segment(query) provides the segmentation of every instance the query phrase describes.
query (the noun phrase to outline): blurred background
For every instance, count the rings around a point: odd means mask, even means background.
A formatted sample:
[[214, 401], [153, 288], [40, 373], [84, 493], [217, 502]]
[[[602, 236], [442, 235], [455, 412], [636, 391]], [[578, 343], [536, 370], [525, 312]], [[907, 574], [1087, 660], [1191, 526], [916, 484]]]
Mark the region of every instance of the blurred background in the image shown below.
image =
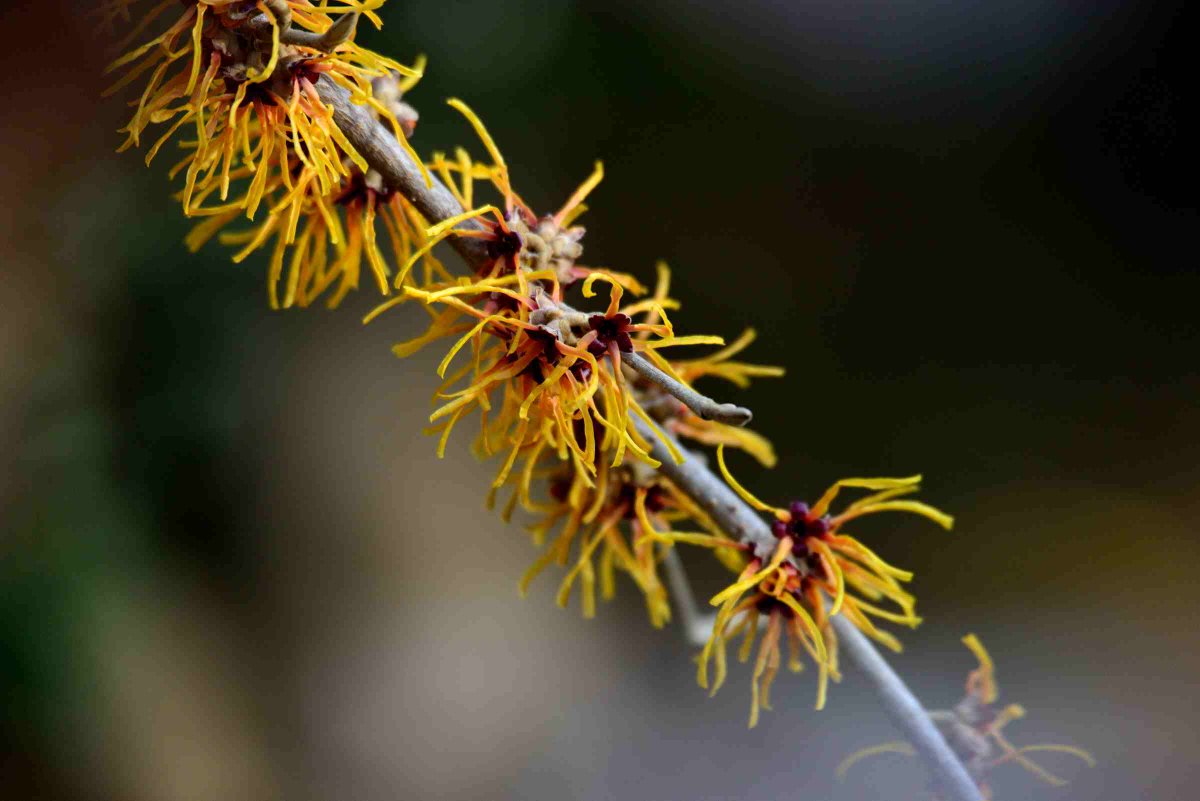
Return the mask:
[[[869, 521], [859, 532], [894, 562], [913, 568], [925, 623], [894, 662], [929, 707], [955, 703], [972, 660], [958, 638], [974, 630], [996, 656], [1003, 697], [1030, 710], [1009, 732], [1018, 744], [1052, 741], [1090, 748], [1100, 767], [1045, 757], [1072, 785], [1054, 789], [1011, 767], [994, 774], [998, 799], [1179, 799], [1195, 797], [1200, 651], [1195, 619], [1200, 422], [1194, 192], [1185, 178], [1185, 30], [1172, 3], [774, 1], [515, 2], [396, 0], [364, 42], [404, 60], [428, 53], [428, 75], [410, 98], [423, 114], [414, 143], [425, 153], [475, 139], [443, 98], [460, 95], [483, 116], [506, 154], [518, 189], [536, 208], [555, 209], [601, 157], [609, 172], [588, 213], [587, 261], [650, 276], [659, 257], [674, 266], [682, 329], [729, 335], [757, 326], [753, 361], [786, 365], [789, 376], [725, 398], [749, 404], [782, 456], [769, 474], [737, 456], [737, 473], [769, 500], [811, 497], [839, 475], [925, 473], [925, 498], [958, 516], [951, 535], [915, 520]], [[107, 46], [70, 1], [3, 4], [0, 260], [0, 797], [140, 801], [259, 799], [918, 799], [924, 781], [918, 765], [892, 756], [861, 764], [843, 784], [832, 773], [843, 755], [896, 735], [852, 670], [818, 715], [811, 676], [780, 676], [775, 711], [748, 732], [749, 675], [741, 669], [712, 701], [698, 687], [680, 628], [653, 631], [631, 586], [591, 622], [553, 605], [553, 573], [522, 602], [515, 581], [535, 554], [524, 534], [483, 509], [493, 466], [476, 464], [459, 437], [441, 462], [421, 430], [438, 357], [396, 362], [387, 346], [416, 332], [417, 319], [400, 313], [364, 329], [365, 293], [334, 312], [270, 313], [261, 258], [235, 267], [218, 245], [190, 256], [161, 165], [146, 171], [138, 154], [114, 155], [125, 109], [99, 99]], [[692, 566], [702, 596], [718, 585], [703, 559]]]

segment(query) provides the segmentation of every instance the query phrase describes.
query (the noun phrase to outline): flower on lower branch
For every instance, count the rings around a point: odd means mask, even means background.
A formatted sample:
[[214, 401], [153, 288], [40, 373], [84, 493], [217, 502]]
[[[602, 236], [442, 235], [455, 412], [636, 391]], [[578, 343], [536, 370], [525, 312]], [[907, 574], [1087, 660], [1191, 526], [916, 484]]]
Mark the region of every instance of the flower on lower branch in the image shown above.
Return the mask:
[[[993, 797], [985, 780], [987, 774], [1000, 765], [1013, 762], [1049, 784], [1059, 786], [1068, 783], [1028, 758], [1030, 753], [1060, 753], [1074, 756], [1093, 768], [1096, 762], [1088, 751], [1067, 745], [1044, 744], [1016, 747], [1002, 734], [1002, 729], [1013, 721], [1026, 716], [1026, 710], [1015, 703], [1002, 708], [997, 706], [998, 690], [995, 680], [993, 660], [975, 634], [968, 634], [962, 641], [978, 660], [979, 666], [968, 674], [965, 697], [952, 709], [931, 711], [930, 717], [976, 781], [985, 800]], [[890, 753], [912, 756], [916, 753], [908, 742], [896, 741], [865, 748], [847, 757], [838, 767], [837, 775], [842, 780], [854, 765], [865, 758]]]
[[[949, 530], [953, 519], [927, 504], [901, 497], [918, 490], [920, 477], [898, 478], [840, 479], [814, 503], [794, 502], [784, 509], [767, 505], [743, 488], [727, 470], [723, 445], [717, 451], [719, 467], [727, 482], [748, 504], [773, 515], [773, 546], [760, 544], [752, 559], [733, 584], [715, 596], [710, 603], [719, 608], [711, 637], [701, 654], [698, 681], [715, 693], [726, 676], [725, 648], [728, 640], [744, 633], [739, 659], [748, 660], [763, 617], [766, 625], [753, 670], [750, 726], [756, 725], [760, 708], [770, 709], [769, 690], [781, 662], [781, 643], [786, 638], [792, 651], [787, 666], [796, 673], [802, 668], [801, 653], [808, 652], [819, 672], [816, 707], [824, 708], [828, 678], [838, 679], [837, 639], [828, 619], [842, 613], [866, 634], [894, 650], [900, 650], [899, 640], [874, 625], [872, 617], [914, 627], [921, 621], [915, 614], [915, 599], [899, 583], [910, 580], [913, 574], [892, 566], [844, 530], [845, 524], [860, 517], [884, 511], [905, 511], [924, 516]], [[830, 506], [843, 488], [871, 489], [874, 493], [849, 505], [838, 514], [829, 514]], [[709, 678], [709, 662], [715, 663], [715, 677]], [[877, 605], [881, 600], [892, 603], [894, 610]]]
[[[516, 503], [540, 517], [529, 528], [535, 544], [544, 550], [518, 583], [523, 596], [534, 579], [550, 565], [570, 566], [559, 587], [558, 604], [565, 607], [575, 586], [579, 586], [584, 617], [594, 617], [597, 582], [603, 599], [610, 600], [615, 594], [617, 572], [626, 574], [643, 593], [651, 623], [660, 628], [672, 618], [669, 600], [658, 569], [668, 550], [679, 542], [708, 544], [721, 559], [737, 559], [744, 547], [724, 536], [707, 515], [669, 481], [638, 461], [614, 468], [601, 461], [595, 484], [586, 483], [578, 474], [553, 465], [545, 477], [548, 500], [533, 500], [529, 490], [531, 469], [514, 482], [514, 493], [505, 511], [507, 517]], [[672, 529], [686, 523], [701, 531], [681, 532]]]

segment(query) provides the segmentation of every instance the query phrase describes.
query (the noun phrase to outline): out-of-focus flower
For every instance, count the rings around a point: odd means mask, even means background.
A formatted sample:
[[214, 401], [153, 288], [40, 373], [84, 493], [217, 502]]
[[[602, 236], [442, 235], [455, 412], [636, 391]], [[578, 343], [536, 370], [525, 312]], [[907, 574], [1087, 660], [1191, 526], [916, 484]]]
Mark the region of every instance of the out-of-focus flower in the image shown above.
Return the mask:
[[[1032, 760], [1028, 755], [1034, 753], [1060, 753], [1074, 756], [1094, 768], [1095, 760], [1087, 751], [1071, 746], [1055, 744], [1040, 744], [1018, 747], [1010, 743], [1001, 731], [1008, 723], [1026, 716], [1026, 710], [1016, 703], [1000, 708], [997, 704], [999, 694], [992, 659], [976, 635], [968, 634], [962, 641], [975, 656], [980, 665], [968, 674], [965, 697], [952, 710], [935, 710], [929, 715], [977, 783], [984, 798], [991, 799], [992, 793], [986, 781], [987, 774], [1000, 765], [1014, 762], [1050, 785], [1059, 786], [1068, 783]], [[862, 749], [844, 759], [837, 769], [838, 778], [844, 778], [855, 764], [868, 757], [891, 753], [914, 757], [915, 751], [908, 742], [894, 741]]]
[[[580, 586], [583, 615], [590, 618], [595, 614], [596, 582], [605, 601], [615, 596], [616, 572], [626, 573], [643, 594], [652, 625], [660, 628], [672, 618], [667, 592], [659, 576], [659, 566], [667, 551], [677, 543], [706, 544], [724, 559], [738, 559], [743, 546], [728, 539], [696, 504], [667, 480], [637, 461], [614, 469], [602, 461], [594, 484], [587, 483], [575, 472], [552, 466], [546, 480], [548, 499], [543, 501], [531, 498], [530, 485], [533, 470], [528, 468], [516, 483], [505, 517], [516, 503], [539, 517], [529, 528], [536, 546], [543, 548], [543, 552], [518, 583], [523, 596], [533, 580], [551, 563], [570, 568], [560, 584], [557, 601], [565, 607], [576, 583]], [[687, 521], [699, 531], [673, 530]]]
[[[274, 237], [270, 287], [273, 305], [305, 304], [336, 282], [331, 306], [356, 284], [365, 258], [385, 295], [389, 274], [374, 238], [382, 185], [373, 181], [367, 164], [338, 128], [331, 108], [321, 100], [315, 85], [322, 77], [347, 89], [354, 102], [368, 105], [391, 126], [404, 147], [416, 117], [407, 116], [395, 90], [409, 89], [422, 72], [361, 48], [352, 40], [360, 13], [380, 25], [374, 11], [383, 1], [312, 5], [308, 0], [189, 0], [163, 32], [113, 62], [107, 70], [125, 73], [105, 94], [117, 92], [149, 73], [120, 149], [139, 146], [150, 127], [166, 126], [146, 152], [147, 164], [178, 134], [185, 155], [170, 171], [171, 176], [185, 175], [179, 198], [186, 215], [205, 217], [188, 238], [194, 249], [242, 214], [253, 221], [264, 206], [268, 217], [246, 233], [226, 235], [228, 241], [245, 245], [237, 260]], [[163, 3], [135, 14], [136, 2], [111, 2], [99, 9], [100, 24], [131, 23], [125, 44], [134, 41], [179, 3]], [[395, 254], [406, 260], [413, 249], [409, 214], [398, 208], [386, 217]], [[277, 290], [287, 249], [293, 248], [284, 302], [280, 303]], [[345, 206], [345, 231], [337, 209], [340, 202]]]
[[[733, 490], [756, 509], [772, 514], [775, 546], [769, 553], [757, 553], [738, 579], [710, 601], [719, 608], [712, 634], [702, 654], [698, 679], [702, 686], [709, 686], [708, 663], [715, 660], [717, 674], [712, 687], [714, 693], [725, 679], [725, 645], [729, 639], [744, 631], [747, 637], [739, 655], [742, 660], [748, 659], [761, 616], [767, 616], [767, 628], [758, 652], [752, 679], [751, 726], [757, 722], [759, 708], [769, 708], [769, 688], [780, 663], [780, 642], [785, 633], [793, 651], [788, 667], [800, 670], [800, 650], [807, 650], [819, 668], [817, 709], [824, 707], [828, 677], [837, 677], [836, 635], [828, 625], [828, 618], [843, 613], [866, 634], [895, 650], [901, 650], [898, 639], [874, 626], [871, 617], [911, 626], [918, 625], [914, 597], [903, 589], [899, 582], [911, 580], [913, 574], [890, 565], [843, 529], [844, 524], [863, 516], [888, 511], [904, 511], [924, 516], [949, 530], [953, 519], [933, 507], [901, 496], [917, 491], [921, 477], [848, 479], [837, 481], [813, 505], [798, 501], [785, 508], [768, 506], [740, 485], [726, 468], [723, 444], [717, 452], [720, 471]], [[875, 491], [833, 516], [828, 510], [843, 488], [857, 488]], [[872, 602], [889, 601], [898, 608], [897, 612]]]
[[[350, 290], [357, 289], [365, 265], [382, 295], [391, 294], [393, 272], [388, 263], [404, 264], [427, 243], [423, 232], [429, 224], [407, 199], [387, 186], [378, 172], [351, 165], [338, 187], [330, 195], [322, 195], [311, 182], [312, 169], [293, 157], [291, 161], [296, 178], [289, 185], [276, 176], [266, 188], [268, 212], [247, 230], [220, 233], [221, 243], [238, 247], [233, 259], [239, 263], [256, 251], [269, 245], [271, 253], [267, 287], [272, 308], [307, 307], [329, 289], [327, 305], [335, 308]], [[195, 252], [214, 235], [234, 223], [242, 214], [244, 195], [232, 202], [212, 209], [201, 206], [212, 191], [211, 187], [197, 197], [196, 215], [209, 215], [191, 231], [186, 244]], [[400, 99], [417, 79], [391, 75], [375, 80], [376, 92], [403, 118], [406, 135], [413, 135], [417, 114]], [[427, 248], [419, 257], [425, 265], [425, 282], [451, 277]], [[249, 172], [244, 169], [233, 177], [242, 177]]]

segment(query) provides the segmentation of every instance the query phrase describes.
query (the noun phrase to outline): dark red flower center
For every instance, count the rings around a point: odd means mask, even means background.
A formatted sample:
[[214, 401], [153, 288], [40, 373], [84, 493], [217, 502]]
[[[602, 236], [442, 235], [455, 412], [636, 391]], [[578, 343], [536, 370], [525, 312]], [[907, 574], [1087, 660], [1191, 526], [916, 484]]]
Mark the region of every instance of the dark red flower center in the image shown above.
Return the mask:
[[633, 352], [633, 342], [627, 330], [632, 322], [628, 315], [621, 313], [616, 313], [610, 317], [600, 314], [591, 315], [588, 321], [591, 329], [596, 332], [597, 336], [589, 345], [589, 351], [594, 355], [598, 356], [607, 352], [614, 343], [621, 352]]
[[823, 538], [829, 533], [832, 527], [830, 515], [826, 514], [819, 517], [812, 516], [808, 504], [798, 501], [794, 501], [789, 505], [790, 521], [776, 520], [772, 522], [772, 533], [777, 539], [781, 539], [785, 536], [791, 536], [797, 541], [797, 548], [808, 537]]
[[516, 231], [506, 231], [498, 226], [494, 238], [489, 240], [486, 245], [488, 256], [493, 259], [498, 259], [518, 254], [523, 244], [522, 239]]

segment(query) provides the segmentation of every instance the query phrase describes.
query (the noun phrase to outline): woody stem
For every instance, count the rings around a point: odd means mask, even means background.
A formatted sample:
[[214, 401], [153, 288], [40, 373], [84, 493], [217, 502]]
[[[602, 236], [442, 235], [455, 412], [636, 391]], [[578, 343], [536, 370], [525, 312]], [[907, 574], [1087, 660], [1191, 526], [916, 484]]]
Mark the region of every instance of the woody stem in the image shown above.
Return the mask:
[[[432, 224], [463, 213], [463, 209], [454, 196], [436, 176], [431, 175], [428, 186], [419, 166], [398, 142], [392, 132], [380, 123], [368, 107], [352, 103], [348, 91], [324, 77], [316, 84], [322, 100], [333, 107], [335, 123], [371, 167], [378, 172], [392, 189], [399, 192]], [[473, 269], [487, 261], [486, 242], [476, 237], [449, 237], [449, 242]], [[470, 218], [454, 227], [460, 230], [480, 230], [482, 225]]]
[[[837, 615], [832, 621], [846, 657], [868, 677], [888, 715], [921, 755], [947, 801], [983, 801], [980, 792], [914, 695], [868, 640], [845, 618]], [[367, 108], [352, 103], [348, 92], [322, 77], [318, 86], [322, 99], [333, 106], [335, 122], [364, 159], [395, 190], [400, 192], [433, 224], [464, 212], [459, 203], [435, 176], [427, 185], [419, 167], [399, 144], [390, 130], [379, 124]], [[731, 538], [751, 545], [756, 554], [769, 554], [776, 545], [767, 523], [707, 467], [703, 460], [680, 449], [687, 456], [682, 463], [675, 463], [666, 446], [638, 420], [642, 435], [652, 444], [652, 456], [661, 462], [660, 471], [696, 502]], [[479, 238], [451, 237], [452, 245], [474, 270], [487, 262], [486, 246]], [[457, 226], [466, 230], [478, 228], [478, 224], [470, 220]], [[663, 433], [678, 448], [670, 433]]]
[[676, 398], [703, 419], [738, 426], [744, 426], [752, 419], [751, 410], [733, 404], [717, 402], [677, 380], [659, 368], [638, 352], [621, 352], [623, 363], [660, 388]]

